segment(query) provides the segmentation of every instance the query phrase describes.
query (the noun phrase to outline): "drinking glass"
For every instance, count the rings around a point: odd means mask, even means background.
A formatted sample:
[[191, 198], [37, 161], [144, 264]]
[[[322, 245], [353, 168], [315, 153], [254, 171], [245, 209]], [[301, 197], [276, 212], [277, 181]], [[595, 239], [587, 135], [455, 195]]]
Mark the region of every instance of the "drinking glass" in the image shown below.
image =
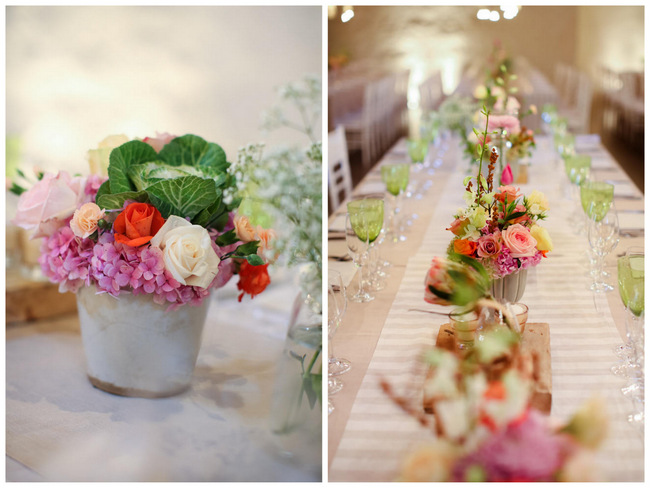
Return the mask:
[[384, 221], [383, 200], [377, 199], [352, 200], [347, 204], [348, 212], [346, 218], [346, 242], [351, 256], [355, 264], [360, 270], [360, 275], [358, 292], [348, 299], [357, 302], [368, 302], [375, 298], [364, 290], [364, 268], [368, 267], [370, 246], [379, 236]]
[[[328, 284], [328, 335], [329, 341], [331, 344], [331, 339], [340, 319], [341, 311], [337, 302], [337, 297], [331, 284]], [[329, 364], [328, 366], [328, 395], [333, 395], [339, 392], [343, 387], [342, 381], [329, 373]]]
[[[596, 218], [601, 219], [607, 212], [613, 203], [614, 185], [604, 182], [587, 179], [580, 184], [580, 200], [585, 217], [582, 224], [583, 229], [588, 223], [590, 218]], [[595, 260], [589, 249], [587, 252], [590, 269], [589, 273], [592, 277], [596, 274], [595, 265]], [[609, 274], [603, 271], [603, 277], [607, 277]]]
[[604, 215], [600, 212], [600, 208], [597, 204], [593, 204], [594, 210], [589, 209], [587, 214], [592, 216], [588, 221], [588, 239], [591, 247], [596, 257], [596, 267], [597, 269], [594, 281], [589, 289], [598, 292], [609, 292], [614, 288], [603, 279], [603, 269], [605, 257], [615, 248], [619, 240], [619, 230], [618, 219], [615, 207], [612, 204]]
[[580, 185], [589, 177], [591, 165], [591, 156], [587, 155], [570, 155], [565, 158], [565, 170], [568, 178], [571, 184], [570, 188], [571, 198], [575, 204], [574, 210], [571, 219], [574, 225], [573, 227], [578, 233], [582, 230], [581, 225], [584, 221], [581, 217], [580, 202]]
[[617, 262], [619, 294], [626, 310], [626, 343], [616, 347], [615, 351], [623, 363], [613, 369], [615, 374], [627, 374], [638, 346], [644, 344], [641, 338], [643, 334], [644, 296], [644, 249], [633, 247], [627, 250], [626, 254], [618, 258]]
[[347, 301], [345, 289], [341, 275], [338, 271], [332, 269], [328, 269], [328, 285], [332, 292], [328, 294], [328, 342], [329, 346], [328, 365], [328, 376], [337, 376], [350, 370], [351, 364], [348, 359], [334, 357], [333, 338], [347, 309]]
[[391, 219], [389, 225], [389, 232], [393, 242], [405, 241], [407, 237], [401, 234], [402, 226], [400, 217], [402, 196], [408, 185], [409, 179], [410, 167], [408, 163], [394, 163], [381, 166], [382, 179], [386, 185], [387, 191], [393, 198], [393, 211], [391, 215]]

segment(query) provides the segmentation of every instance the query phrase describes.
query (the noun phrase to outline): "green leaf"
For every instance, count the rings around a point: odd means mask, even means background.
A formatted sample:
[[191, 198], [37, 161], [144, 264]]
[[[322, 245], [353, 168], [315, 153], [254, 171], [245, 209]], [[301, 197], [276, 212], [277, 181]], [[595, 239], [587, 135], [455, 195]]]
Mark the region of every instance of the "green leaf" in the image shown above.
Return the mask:
[[317, 395], [313, 387], [313, 383], [310, 377], [308, 376], [303, 378], [303, 390], [308, 398], [309, 404], [311, 409], [313, 409], [315, 405], [317, 400], [318, 400]]
[[239, 240], [237, 237], [235, 229], [231, 229], [230, 231], [224, 233], [217, 237], [216, 241], [215, 241], [217, 245], [221, 247], [230, 245], [235, 243]]
[[259, 245], [259, 241], [252, 241], [241, 245], [236, 249], [234, 254], [239, 257], [244, 257], [253, 254], [257, 254], [257, 249]]
[[119, 193], [136, 190], [135, 186], [130, 181], [128, 176], [131, 166], [159, 159], [156, 152], [149, 144], [135, 140], [126, 143], [112, 150], [110, 154], [108, 172], [110, 184], [110, 189], [112, 193]]
[[95, 200], [96, 204], [97, 202], [102, 195], [109, 194], [111, 193], [110, 188], [110, 182], [111, 181], [107, 180], [99, 187], [97, 194]]
[[209, 179], [205, 179], [195, 176], [187, 176], [169, 180], [161, 180], [146, 189], [152, 202], [158, 209], [165, 218], [174, 215], [192, 219], [200, 212], [214, 203], [218, 197], [216, 189], [213, 181]]
[[259, 255], [255, 254], [251, 254], [246, 256], [245, 257], [249, 264], [253, 265], [254, 266], [264, 265], [265, 263], [264, 261]]
[[221, 173], [225, 173], [227, 169], [230, 165], [227, 161], [225, 151], [217, 144], [213, 143], [209, 143], [200, 137], [188, 134], [177, 138], [168, 143], [159, 153], [159, 157], [167, 163], [174, 166], [180, 166], [185, 165], [199, 167], [205, 175], [216, 176]]
[[216, 190], [217, 196], [217, 200], [212, 204], [208, 207], [203, 210], [197, 215], [192, 219], [192, 223], [206, 228], [210, 226], [214, 220], [221, 216], [221, 214], [225, 212], [226, 208], [222, 201], [221, 196], [221, 190]]
[[19, 196], [26, 191], [26, 189], [18, 185], [14, 182], [12, 182], [12, 185], [10, 189], [8, 190], [12, 193]]
[[510, 76], [510, 80], [514, 80], [518, 79], [518, 76], [515, 74], [511, 74]]
[[132, 200], [143, 203], [149, 203], [149, 196], [146, 191], [135, 192], [130, 191], [114, 194], [103, 194], [98, 197], [96, 201], [97, 204], [100, 208], [108, 210], [115, 210], [122, 209], [126, 200]]
[[497, 77], [495, 80], [496, 84], [500, 86], [504, 84], [504, 80], [501, 77]]
[[474, 177], [470, 175], [466, 177], [465, 177], [463, 181], [463, 186], [466, 187], [471, 179]]
[[488, 186], [486, 178], [481, 174], [480, 177], [481, 184], [483, 188], [487, 190]]
[[200, 170], [192, 166], [174, 166], [167, 164], [160, 160], [153, 161], [130, 167], [128, 173], [129, 178], [138, 190], [145, 189], [159, 181], [177, 178], [185, 176], [195, 176], [204, 177]]
[[434, 287], [430, 285], [429, 286], [429, 291], [440, 299], [450, 302], [452, 301], [452, 295], [449, 293], [442, 291], [441, 291]]
[[499, 66], [501, 72], [506, 73], [507, 69], [505, 65], [506, 64], [501, 64], [500, 67]]
[[523, 216], [527, 213], [525, 212], [521, 211], [519, 212], [515, 212], [511, 214], [508, 215], [505, 219], [505, 221], [513, 220]]

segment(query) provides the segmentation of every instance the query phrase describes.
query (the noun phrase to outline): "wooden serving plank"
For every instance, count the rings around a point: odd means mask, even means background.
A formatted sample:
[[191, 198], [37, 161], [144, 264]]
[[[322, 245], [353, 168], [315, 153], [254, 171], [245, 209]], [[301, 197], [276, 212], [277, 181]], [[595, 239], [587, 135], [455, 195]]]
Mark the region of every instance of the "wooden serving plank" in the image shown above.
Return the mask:
[[[535, 363], [534, 361], [536, 382], [531, 401], [531, 406], [545, 413], [550, 413], [552, 400], [551, 358], [550, 351], [550, 334], [549, 323], [526, 323], [521, 346], [523, 351], [535, 352]], [[450, 324], [442, 324], [437, 337], [436, 346], [447, 350], [454, 351], [456, 346], [453, 331]], [[432, 413], [432, 399], [425, 397], [423, 403], [425, 412]], [[432, 372], [427, 373], [427, 378]]]

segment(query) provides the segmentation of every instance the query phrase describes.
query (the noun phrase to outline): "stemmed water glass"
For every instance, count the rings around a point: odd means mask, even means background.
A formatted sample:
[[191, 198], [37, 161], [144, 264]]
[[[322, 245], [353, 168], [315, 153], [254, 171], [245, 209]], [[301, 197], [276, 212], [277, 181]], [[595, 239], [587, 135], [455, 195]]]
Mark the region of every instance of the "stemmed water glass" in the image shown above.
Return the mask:
[[[592, 180], [588, 178], [580, 184], [580, 200], [585, 217], [582, 227], [586, 227], [590, 218], [602, 218], [607, 212], [613, 203], [614, 187], [612, 184], [604, 182]], [[594, 263], [594, 259], [589, 249], [587, 252], [590, 264], [590, 268], [593, 268]], [[590, 269], [589, 274], [593, 276], [597, 272], [593, 269]], [[603, 271], [603, 277], [607, 277], [609, 274]]]
[[578, 225], [574, 227], [580, 231], [580, 224], [583, 220], [579, 217], [581, 213], [579, 208], [580, 204], [580, 185], [589, 178], [591, 166], [591, 156], [587, 155], [570, 155], [565, 158], [565, 170], [570, 183], [572, 184], [570, 188], [572, 200], [576, 203], [576, 207], [574, 209], [572, 220]]
[[349, 360], [335, 357], [333, 347], [333, 338], [347, 309], [347, 299], [345, 289], [341, 275], [338, 271], [332, 269], [328, 269], [328, 285], [332, 292], [328, 296], [328, 322], [329, 326], [328, 333], [329, 348], [328, 371], [328, 376], [337, 376], [350, 370], [351, 364]]
[[[337, 299], [337, 294], [341, 295], [342, 290], [338, 292], [335, 292], [331, 284], [328, 284], [328, 339], [330, 343], [330, 360], [334, 358], [331, 357], [331, 340], [340, 321], [341, 313]], [[343, 382], [330, 373], [330, 366], [328, 360], [328, 395], [331, 396], [339, 392], [343, 387]], [[333, 405], [329, 402], [328, 407], [330, 413], [334, 409]]]
[[613, 203], [608, 209], [602, 209], [597, 203], [592, 203], [587, 213], [588, 219], [588, 240], [596, 258], [596, 273], [590, 289], [597, 292], [607, 292], [613, 290], [612, 286], [604, 281], [603, 270], [605, 257], [617, 246], [619, 239], [619, 229], [617, 213]]
[[396, 163], [392, 164], [386, 164], [381, 167], [382, 180], [386, 184], [387, 192], [393, 197], [392, 205], [393, 207], [389, 224], [389, 234], [393, 242], [405, 241], [407, 237], [401, 234], [402, 228], [402, 224], [400, 215], [402, 204], [402, 196], [408, 185], [410, 173], [410, 167], [408, 163]]
[[346, 218], [346, 241], [349, 252], [355, 264], [360, 269], [359, 285], [357, 293], [348, 299], [357, 302], [368, 302], [375, 298], [364, 289], [364, 268], [368, 267], [370, 255], [371, 244], [375, 242], [382, 228], [384, 217], [383, 200], [377, 199], [366, 199], [362, 200], [355, 200], [347, 204], [348, 212]]

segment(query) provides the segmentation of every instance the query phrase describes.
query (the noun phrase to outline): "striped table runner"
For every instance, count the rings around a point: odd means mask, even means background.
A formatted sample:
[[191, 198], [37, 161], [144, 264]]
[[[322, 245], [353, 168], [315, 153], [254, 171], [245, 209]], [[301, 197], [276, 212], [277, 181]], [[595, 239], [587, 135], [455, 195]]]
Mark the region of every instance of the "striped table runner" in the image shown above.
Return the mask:
[[[563, 198], [557, 181], [563, 176], [549, 169], [551, 156], [548, 151], [538, 151], [529, 172], [534, 185], [519, 185], [526, 195], [536, 188], [546, 194], [551, 204], [550, 215], [543, 225], [549, 230], [556, 249], [539, 266], [529, 272], [526, 291], [523, 300], [529, 307], [529, 322], [549, 322], [551, 333], [553, 403], [551, 415], [559, 420], [565, 420], [593, 395], [605, 399], [610, 420], [610, 435], [597, 454], [597, 463], [606, 481], [643, 481], [643, 443], [641, 434], [626, 421], [632, 403], [619, 390], [625, 383], [609, 371], [616, 360], [612, 348], [622, 341], [611, 316], [606, 296], [589, 291], [585, 251], [588, 245], [585, 235], [574, 235], [568, 221], [572, 203]], [[418, 400], [425, 371], [418, 360], [419, 352], [433, 345], [440, 325], [446, 322], [445, 317], [409, 310], [414, 308], [448, 311], [442, 307], [433, 307], [423, 301], [425, 273], [433, 256], [444, 256], [452, 234], [443, 230], [450, 224], [454, 211], [462, 205], [462, 174], [458, 171], [452, 175], [432, 219], [418, 253], [409, 259], [403, 280], [383, 327], [376, 349], [356, 398], [344, 433], [329, 472], [329, 481], [390, 481], [396, 478], [405, 455], [419, 445], [433, 438], [432, 434], [395, 406], [379, 387], [380, 378], [387, 378], [397, 392]]]

